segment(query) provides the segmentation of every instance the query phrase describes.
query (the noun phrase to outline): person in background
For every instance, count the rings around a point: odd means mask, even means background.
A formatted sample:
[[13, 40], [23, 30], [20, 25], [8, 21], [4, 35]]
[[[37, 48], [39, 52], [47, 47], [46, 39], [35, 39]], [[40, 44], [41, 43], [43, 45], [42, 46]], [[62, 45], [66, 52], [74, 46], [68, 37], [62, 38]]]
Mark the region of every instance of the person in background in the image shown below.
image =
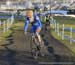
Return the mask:
[[45, 26], [45, 30], [46, 32], [49, 28], [50, 30], [50, 15], [46, 15], [46, 18], [45, 23], [46, 21]]

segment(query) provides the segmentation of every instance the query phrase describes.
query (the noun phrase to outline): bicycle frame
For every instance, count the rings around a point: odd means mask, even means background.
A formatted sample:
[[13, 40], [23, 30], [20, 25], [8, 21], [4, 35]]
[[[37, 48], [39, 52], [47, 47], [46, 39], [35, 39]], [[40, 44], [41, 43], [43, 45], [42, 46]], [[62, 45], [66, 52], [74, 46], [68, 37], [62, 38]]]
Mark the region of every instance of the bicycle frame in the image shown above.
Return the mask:
[[[39, 41], [38, 43], [38, 38], [34, 32], [31, 37], [30, 48], [31, 46], [31, 53], [34, 58], [34, 56], [38, 57], [38, 55], [40, 52], [40, 46], [38, 46]], [[41, 44], [39, 44], [39, 45], [40, 45]], [[34, 46], [36, 47], [33, 47]]]

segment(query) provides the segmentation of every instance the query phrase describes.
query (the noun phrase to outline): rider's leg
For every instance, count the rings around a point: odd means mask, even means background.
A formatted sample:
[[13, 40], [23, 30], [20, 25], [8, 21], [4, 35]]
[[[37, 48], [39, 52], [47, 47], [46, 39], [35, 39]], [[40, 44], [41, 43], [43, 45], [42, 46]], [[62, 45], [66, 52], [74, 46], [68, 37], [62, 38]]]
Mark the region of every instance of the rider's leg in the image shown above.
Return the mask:
[[36, 36], [38, 37], [38, 41], [41, 42], [41, 37], [39, 33], [40, 33], [41, 29], [42, 28], [37, 28], [36, 31]]
[[37, 51], [39, 52], [39, 55], [44, 56], [45, 54], [43, 52], [44, 47], [44, 43], [39, 33], [40, 33], [41, 29], [39, 27], [36, 31], [36, 34], [38, 38], [39, 44], [38, 42], [39, 46], [38, 44], [37, 49], [41, 51]]
[[36, 35], [38, 39], [39, 43], [38, 43], [42, 48], [44, 46], [44, 42], [43, 42], [41, 37], [39, 33], [40, 33], [41, 29], [42, 28], [37, 28], [36, 31]]

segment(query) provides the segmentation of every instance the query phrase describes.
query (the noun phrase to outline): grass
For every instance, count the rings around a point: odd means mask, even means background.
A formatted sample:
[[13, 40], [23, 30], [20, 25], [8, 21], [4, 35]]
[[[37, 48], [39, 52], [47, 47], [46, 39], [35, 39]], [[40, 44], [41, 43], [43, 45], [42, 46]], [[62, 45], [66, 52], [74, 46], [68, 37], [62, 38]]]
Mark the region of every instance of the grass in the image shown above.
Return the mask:
[[[52, 29], [51, 33], [55, 39], [58, 39], [61, 43], [62, 41], [62, 45], [63, 44], [67, 47], [75, 54], [75, 45], [73, 41], [71, 44], [70, 44], [69, 40], [64, 39], [63, 41], [62, 38], [62, 37], [57, 35], [57, 33], [53, 30]], [[74, 35], [75, 35], [75, 34], [74, 33]]]
[[24, 26], [24, 22], [18, 22], [16, 23], [11, 27], [14, 29], [14, 30], [23, 28]]
[[[1, 30], [0, 35], [0, 41], [3, 40], [5, 40], [5, 37], [9, 36], [12, 32], [12, 30], [9, 30], [5, 32], [3, 32], [3, 27], [4, 29], [3, 25], [1, 26], [0, 27], [0, 32]], [[7, 27], [6, 24], [5, 27]], [[11, 27], [12, 27], [12, 26], [11, 25]]]
[[18, 22], [20, 23], [15, 23], [14, 26], [18, 27], [19, 26], [23, 26], [25, 24], [22, 22]]
[[[72, 27], [73, 30], [75, 30], [75, 25], [73, 24], [67, 24], [69, 23], [65, 24], [64, 25], [65, 28], [69, 28], [69, 30], [63, 30], [65, 31], [64, 34], [69, 35], [70, 35], [70, 28]], [[59, 23], [59, 29], [61, 33], [62, 31], [63, 24], [61, 23]], [[75, 32], [72, 33], [72, 38], [74, 38], [75, 40]], [[55, 25], [50, 25], [53, 27]]]
[[0, 33], [0, 41], [4, 41], [6, 37], [7, 37], [13, 32], [10, 30], [4, 33]]
[[[10, 30], [4, 33], [2, 31], [0, 34], [0, 41], [5, 41], [5, 38], [9, 36], [12, 32], [12, 30]], [[18, 22], [20, 23], [16, 23], [11, 26], [13, 30], [14, 29], [19, 28], [19, 27], [23, 27], [24, 23], [23, 25], [23, 22]], [[0, 27], [0, 29], [4, 28], [2, 27], [4, 26]]]
[[[62, 28], [62, 24], [64, 24], [64, 26], [68, 28], [73, 27], [71, 28], [75, 29], [75, 24], [74, 26], [75, 22], [75, 18], [69, 17], [61, 17], [57, 16], [53, 18], [55, 19], [58, 24], [59, 22], [59, 28], [61, 33]], [[66, 39], [62, 40], [62, 37], [57, 35], [57, 34], [53, 29], [51, 32], [53, 36], [53, 37], [57, 39], [61, 42], [67, 47], [75, 54], [75, 42], [70, 43], [70, 41]], [[70, 31], [69, 30], [65, 30], [65, 33], [64, 34], [69, 36], [70, 35]], [[75, 39], [75, 32], [72, 33], [72, 38]]]
[[69, 25], [73, 24], [71, 25], [75, 24], [75, 18], [71, 17], [59, 16], [55, 16], [54, 19], [58, 22], [64, 24], [71, 24]]

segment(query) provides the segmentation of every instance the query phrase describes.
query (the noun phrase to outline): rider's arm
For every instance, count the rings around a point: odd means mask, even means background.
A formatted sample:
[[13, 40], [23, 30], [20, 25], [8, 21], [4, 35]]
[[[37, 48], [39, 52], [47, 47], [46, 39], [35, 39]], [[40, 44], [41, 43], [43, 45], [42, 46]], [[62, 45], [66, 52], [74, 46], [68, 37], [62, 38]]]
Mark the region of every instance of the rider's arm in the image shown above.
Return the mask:
[[42, 27], [42, 24], [40, 19], [37, 15], [36, 20], [37, 21], [38, 21], [40, 27]]
[[26, 20], [24, 26], [24, 31], [27, 32], [29, 22], [30, 21]]

